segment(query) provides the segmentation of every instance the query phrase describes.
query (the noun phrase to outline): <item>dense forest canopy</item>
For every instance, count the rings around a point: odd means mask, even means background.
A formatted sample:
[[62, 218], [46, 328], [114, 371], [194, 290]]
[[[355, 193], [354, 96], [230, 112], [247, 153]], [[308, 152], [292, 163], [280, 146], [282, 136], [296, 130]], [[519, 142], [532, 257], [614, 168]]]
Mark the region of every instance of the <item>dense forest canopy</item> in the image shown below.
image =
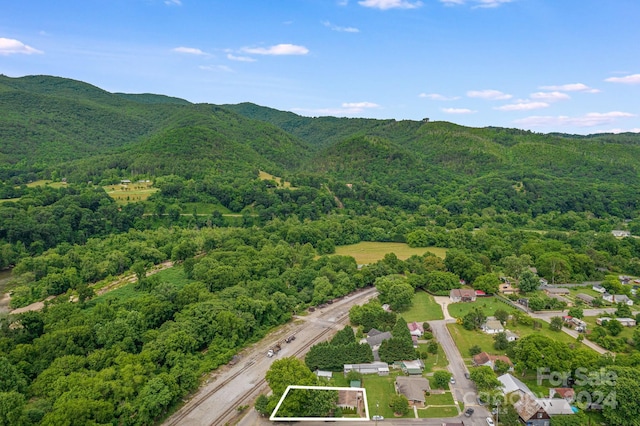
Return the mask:
[[[385, 302], [403, 309], [411, 301], [402, 296], [420, 288], [439, 295], [465, 283], [491, 291], [500, 275], [516, 276], [534, 267], [540, 276], [556, 283], [602, 280], [616, 291], [615, 274], [640, 275], [640, 238], [615, 238], [610, 231], [618, 228], [640, 236], [638, 213], [640, 138], [637, 134], [576, 136], [497, 128], [469, 128], [444, 122], [304, 117], [251, 104], [229, 105], [192, 104], [180, 99], [151, 94], [113, 94], [79, 81], [47, 76], [0, 77], [0, 269], [12, 268], [11, 288], [13, 309], [54, 296], [42, 311], [0, 316], [0, 424], [153, 424], [195, 389], [205, 374], [227, 361], [241, 348], [289, 320], [293, 313], [375, 284]], [[359, 267], [353, 258], [333, 255], [336, 247], [361, 242], [403, 242], [415, 247], [437, 246], [447, 250], [444, 259], [426, 254], [401, 260], [391, 253], [378, 262]], [[630, 370], [638, 367], [639, 338], [623, 342], [604, 332], [599, 342], [620, 353], [617, 361]], [[100, 289], [124, 274], [135, 275], [135, 283], [102, 295]], [[363, 309], [359, 323], [367, 327], [389, 319]], [[167, 271], [147, 278], [146, 271], [159, 264], [176, 265]], [[149, 182], [155, 192], [135, 194], [140, 182]], [[116, 200], [111, 194], [114, 186], [124, 195]], [[548, 300], [533, 300], [544, 307]]]

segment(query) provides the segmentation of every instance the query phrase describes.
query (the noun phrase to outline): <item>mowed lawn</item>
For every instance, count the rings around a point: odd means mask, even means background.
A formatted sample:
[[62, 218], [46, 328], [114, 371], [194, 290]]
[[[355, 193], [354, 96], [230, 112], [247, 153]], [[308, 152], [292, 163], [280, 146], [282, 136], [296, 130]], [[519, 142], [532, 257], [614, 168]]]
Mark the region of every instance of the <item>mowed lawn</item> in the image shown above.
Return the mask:
[[399, 313], [408, 323], [417, 322], [421, 323], [427, 321], [444, 319], [441, 306], [436, 303], [433, 296], [421, 290], [417, 290], [413, 298], [411, 308], [404, 312]]
[[431, 252], [440, 257], [444, 258], [446, 254], [446, 249], [437, 247], [419, 248], [413, 248], [404, 243], [382, 242], [363, 242], [356, 244], [336, 247], [336, 255], [349, 256], [354, 257], [358, 264], [371, 264], [383, 259], [386, 254], [393, 253], [401, 260], [405, 260], [414, 255], [422, 255], [427, 252]]
[[[454, 341], [462, 356], [468, 364], [471, 364], [470, 348], [475, 345], [479, 346], [481, 350], [490, 354], [504, 354], [504, 351], [497, 351], [494, 347], [494, 342], [493, 335], [486, 334], [479, 330], [472, 331], [464, 329], [461, 324], [448, 324], [447, 326]], [[534, 330], [532, 326], [518, 325], [514, 326], [508, 323], [506, 329], [512, 331], [522, 338], [532, 334], [541, 334], [553, 340], [568, 344], [578, 345], [576, 339], [563, 332], [556, 332], [549, 329], [549, 324], [542, 321], [542, 328]], [[583, 345], [584, 349], [590, 347]]]
[[[372, 416], [377, 414], [387, 418], [394, 418], [395, 416], [389, 405], [391, 396], [395, 395], [396, 393], [394, 385], [395, 377], [399, 374], [392, 374], [388, 376], [366, 375], [363, 378], [363, 385], [367, 392], [367, 398], [369, 413]], [[415, 416], [412, 409], [405, 417], [410, 418]]]
[[461, 318], [474, 309], [477, 308], [481, 309], [486, 316], [493, 316], [496, 310], [500, 309], [511, 313], [516, 312], [516, 309], [505, 303], [495, 297], [478, 297], [475, 302], [461, 302], [453, 303], [448, 305], [449, 314], [455, 318]]

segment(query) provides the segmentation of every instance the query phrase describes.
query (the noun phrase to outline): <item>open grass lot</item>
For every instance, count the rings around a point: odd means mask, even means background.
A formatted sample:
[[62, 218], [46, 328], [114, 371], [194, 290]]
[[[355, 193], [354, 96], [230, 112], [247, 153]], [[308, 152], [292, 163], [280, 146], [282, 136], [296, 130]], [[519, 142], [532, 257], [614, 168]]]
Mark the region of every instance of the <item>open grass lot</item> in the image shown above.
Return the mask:
[[[391, 396], [396, 394], [394, 383], [395, 379], [400, 373], [392, 373], [388, 376], [366, 375], [363, 379], [363, 385], [367, 391], [367, 397], [370, 416], [378, 414], [388, 418], [395, 418], [394, 414], [392, 410], [389, 406], [389, 401]], [[413, 411], [410, 411], [406, 418], [414, 417]], [[375, 407], [377, 403], [379, 407]]]
[[570, 294], [573, 298], [575, 298], [577, 294], [582, 293], [582, 294], [586, 294], [595, 297], [600, 298], [603, 294], [599, 293], [592, 289], [592, 286], [585, 286], [583, 287], [579, 287], [569, 288]]
[[103, 187], [109, 196], [119, 204], [125, 204], [132, 202], [147, 201], [148, 197], [159, 190], [153, 187], [151, 182], [132, 182], [131, 184], [125, 185], [120, 184], [104, 186]]
[[445, 393], [439, 394], [432, 394], [426, 398], [425, 405], [455, 405], [452, 395], [450, 391], [445, 391]]
[[[437, 354], [429, 354], [427, 359], [423, 360], [425, 367], [425, 372], [433, 372], [433, 371], [446, 369], [449, 362], [441, 346], [439, 345]], [[422, 343], [418, 345], [418, 350], [425, 352], [427, 351], [427, 344], [422, 344]]]
[[441, 306], [436, 303], [433, 296], [421, 290], [419, 290], [414, 294], [412, 307], [407, 311], [399, 314], [408, 322], [417, 322], [421, 323], [427, 321], [444, 319]]
[[[633, 332], [638, 327], [623, 327], [622, 332], [615, 338], [624, 338], [628, 340], [633, 338]], [[597, 325], [596, 321], [597, 317], [585, 317], [581, 319], [587, 323], [587, 330], [593, 330]], [[612, 314], [611, 317], [615, 317]]]
[[471, 357], [469, 353], [469, 350], [472, 346], [477, 345], [484, 351], [490, 353], [494, 353], [496, 352], [493, 346], [494, 341], [492, 336], [478, 331], [470, 331], [463, 328], [462, 325], [456, 324], [447, 324], [450, 333], [459, 350], [462, 357], [470, 364], [471, 362]]
[[[447, 327], [462, 356], [468, 364], [471, 364], [471, 356], [468, 351], [472, 346], [477, 345], [484, 351], [493, 354], [504, 354], [495, 350], [493, 345], [494, 341], [492, 336], [479, 331], [470, 331], [465, 329], [459, 324], [448, 324]], [[549, 330], [549, 323], [543, 323], [542, 328], [534, 330], [531, 326], [518, 325], [514, 326], [508, 324], [507, 329], [513, 331], [522, 338], [531, 334], [542, 334], [552, 339], [563, 343], [572, 344], [577, 344], [577, 340], [563, 332], [556, 332]], [[586, 345], [582, 347], [588, 348]]]
[[458, 410], [456, 406], [448, 406], [446, 407], [429, 407], [425, 409], [418, 409], [418, 414], [420, 418], [440, 418], [455, 417], [459, 415]]
[[405, 260], [414, 255], [422, 255], [426, 252], [431, 252], [440, 257], [444, 258], [446, 254], [446, 249], [437, 247], [421, 248], [413, 248], [408, 245], [403, 243], [381, 242], [363, 242], [356, 244], [336, 247], [336, 255], [353, 256], [358, 264], [369, 264], [383, 259], [386, 254], [393, 253], [401, 260]]
[[66, 182], [54, 182], [50, 180], [40, 180], [32, 182], [31, 182], [25, 185], [28, 187], [49, 186], [53, 188], [60, 188], [66, 186]]
[[516, 309], [505, 303], [495, 297], [480, 297], [474, 302], [461, 302], [450, 304], [448, 306], [449, 314], [456, 318], [461, 318], [471, 311], [475, 308], [480, 308], [486, 316], [493, 316], [496, 310], [501, 309], [511, 313], [516, 312]]
[[282, 178], [275, 176], [263, 171], [259, 171], [259, 178], [262, 180], [272, 180], [278, 184], [278, 186], [290, 189], [297, 189], [294, 187], [292, 187], [291, 183], [286, 181], [283, 181]]

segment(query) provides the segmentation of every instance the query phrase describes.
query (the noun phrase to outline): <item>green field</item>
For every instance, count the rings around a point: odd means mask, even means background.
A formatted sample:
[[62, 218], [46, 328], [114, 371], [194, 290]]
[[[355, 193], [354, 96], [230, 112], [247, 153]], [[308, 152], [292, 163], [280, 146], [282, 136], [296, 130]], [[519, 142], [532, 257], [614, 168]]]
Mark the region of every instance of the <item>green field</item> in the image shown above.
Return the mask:
[[461, 302], [450, 304], [448, 306], [449, 313], [452, 317], [461, 318], [471, 311], [475, 308], [480, 308], [486, 316], [493, 316], [496, 310], [501, 309], [511, 313], [515, 312], [517, 310], [495, 297], [480, 297], [482, 298], [477, 298], [475, 302]]
[[429, 407], [425, 409], [418, 409], [418, 414], [420, 418], [440, 418], [455, 417], [459, 415], [458, 410], [456, 406], [448, 406], [446, 407]]
[[103, 187], [107, 194], [119, 204], [126, 204], [132, 202], [146, 201], [151, 195], [158, 191], [158, 188], [154, 188], [152, 182], [133, 182], [127, 185], [121, 184], [109, 185]]
[[409, 310], [400, 314], [407, 322], [419, 322], [419, 323], [427, 321], [444, 319], [441, 306], [436, 303], [432, 295], [418, 289], [414, 295], [413, 300], [413, 304]]
[[413, 248], [404, 243], [380, 242], [363, 242], [356, 244], [336, 247], [336, 255], [351, 256], [355, 258], [358, 264], [369, 264], [383, 259], [386, 254], [393, 253], [401, 260], [405, 260], [414, 255], [422, 255], [427, 252], [431, 252], [440, 257], [444, 258], [446, 254], [446, 249], [437, 247], [419, 248]]
[[54, 182], [50, 180], [40, 180], [32, 182], [31, 182], [25, 185], [28, 187], [49, 186], [53, 188], [60, 188], [66, 186], [66, 182]]
[[[393, 373], [388, 376], [365, 375], [363, 379], [363, 385], [367, 391], [368, 408], [371, 416], [378, 414], [388, 418], [395, 418], [394, 414], [392, 410], [389, 406], [390, 397], [396, 394], [394, 384], [395, 378], [399, 373]], [[404, 417], [407, 418], [414, 417], [412, 410]]]
[[[425, 372], [432, 372], [436, 370], [442, 370], [446, 368], [449, 362], [441, 346], [442, 345], [438, 345], [438, 354], [429, 354], [427, 359], [423, 360], [425, 367]], [[427, 344], [420, 343], [418, 346], [418, 349], [423, 352], [427, 352]]]

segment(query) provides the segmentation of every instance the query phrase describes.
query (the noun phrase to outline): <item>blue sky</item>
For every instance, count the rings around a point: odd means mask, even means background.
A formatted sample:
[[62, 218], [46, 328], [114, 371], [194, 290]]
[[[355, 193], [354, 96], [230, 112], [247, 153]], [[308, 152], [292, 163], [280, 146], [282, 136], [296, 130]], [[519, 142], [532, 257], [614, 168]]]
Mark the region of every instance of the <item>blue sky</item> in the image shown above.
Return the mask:
[[13, 77], [43, 73], [85, 81], [111, 92], [167, 94], [196, 102], [219, 104], [249, 102], [312, 117], [327, 115], [353, 117], [444, 120], [475, 127], [494, 126], [523, 128], [539, 132], [593, 133], [615, 131], [640, 131], [640, 0], [182, 0], [5, 0], [0, 9], [0, 73]]

